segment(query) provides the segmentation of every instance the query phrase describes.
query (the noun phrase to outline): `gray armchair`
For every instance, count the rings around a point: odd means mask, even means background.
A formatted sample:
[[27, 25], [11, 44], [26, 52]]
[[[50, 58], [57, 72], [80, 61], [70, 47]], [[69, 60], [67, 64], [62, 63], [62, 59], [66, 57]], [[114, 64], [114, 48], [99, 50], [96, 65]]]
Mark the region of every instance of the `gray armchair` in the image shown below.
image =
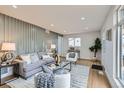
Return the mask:
[[68, 52], [66, 56], [66, 61], [74, 63], [76, 63], [78, 59], [78, 54], [75, 52]]
[[65, 67], [69, 64], [70, 64], [70, 68], [66, 70], [72, 71], [71, 70], [72, 68], [72, 64], [76, 64], [76, 63], [78, 59], [78, 53], [74, 52], [68, 52], [66, 56], [66, 64], [63, 66]]

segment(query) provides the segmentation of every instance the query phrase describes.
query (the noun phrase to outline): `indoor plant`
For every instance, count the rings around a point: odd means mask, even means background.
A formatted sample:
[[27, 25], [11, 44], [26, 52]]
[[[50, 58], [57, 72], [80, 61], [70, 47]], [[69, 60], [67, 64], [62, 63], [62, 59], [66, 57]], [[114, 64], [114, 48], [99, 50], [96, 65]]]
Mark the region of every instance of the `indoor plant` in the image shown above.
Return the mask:
[[94, 53], [94, 59], [96, 59], [96, 55], [99, 50], [101, 50], [101, 40], [98, 38], [96, 38], [93, 46], [90, 47], [89, 50]]

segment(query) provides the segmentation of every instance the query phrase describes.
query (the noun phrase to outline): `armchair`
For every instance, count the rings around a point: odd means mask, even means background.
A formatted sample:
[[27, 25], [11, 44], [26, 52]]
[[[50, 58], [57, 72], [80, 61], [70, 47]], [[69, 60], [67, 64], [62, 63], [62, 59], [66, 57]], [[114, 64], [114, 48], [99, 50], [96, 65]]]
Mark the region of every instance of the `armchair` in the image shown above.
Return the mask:
[[68, 61], [76, 64], [76, 62], [78, 58], [78, 54], [75, 52], [68, 52], [66, 56], [66, 61]]
[[66, 61], [70, 64], [70, 68], [69, 71], [71, 71], [73, 62], [75, 65], [76, 63], [78, 58], [78, 54], [75, 52], [68, 52], [66, 56]]

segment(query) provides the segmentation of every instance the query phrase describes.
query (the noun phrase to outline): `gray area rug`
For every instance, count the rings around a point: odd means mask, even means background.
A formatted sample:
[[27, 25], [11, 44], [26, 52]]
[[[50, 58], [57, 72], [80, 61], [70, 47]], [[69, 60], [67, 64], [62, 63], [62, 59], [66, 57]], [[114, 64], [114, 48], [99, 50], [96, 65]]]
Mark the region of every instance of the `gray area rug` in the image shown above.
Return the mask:
[[[86, 88], [87, 87], [89, 72], [89, 67], [81, 65], [72, 65], [71, 78], [71, 88]], [[34, 76], [33, 76], [31, 77], [26, 80], [22, 79], [23, 78], [19, 78], [11, 82], [10, 82], [6, 84], [13, 88], [34, 88]]]

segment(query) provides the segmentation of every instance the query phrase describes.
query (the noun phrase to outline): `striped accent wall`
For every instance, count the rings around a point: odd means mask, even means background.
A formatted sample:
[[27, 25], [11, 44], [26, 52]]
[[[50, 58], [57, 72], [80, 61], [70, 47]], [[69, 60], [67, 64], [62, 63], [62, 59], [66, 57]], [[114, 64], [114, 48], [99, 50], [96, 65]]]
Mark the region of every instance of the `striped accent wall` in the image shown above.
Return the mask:
[[45, 29], [29, 23], [19, 20], [15, 18], [13, 18], [3, 14], [0, 14], [0, 47], [2, 42], [14, 42], [16, 43], [16, 47], [17, 51], [16, 49], [17, 54], [23, 54], [30, 53], [34, 52], [41, 51], [47, 47], [50, 43], [55, 43], [53, 44], [59, 45], [57, 44], [58, 42], [58, 38], [59, 34], [52, 32], [49, 33], [49, 34], [45, 32]]

